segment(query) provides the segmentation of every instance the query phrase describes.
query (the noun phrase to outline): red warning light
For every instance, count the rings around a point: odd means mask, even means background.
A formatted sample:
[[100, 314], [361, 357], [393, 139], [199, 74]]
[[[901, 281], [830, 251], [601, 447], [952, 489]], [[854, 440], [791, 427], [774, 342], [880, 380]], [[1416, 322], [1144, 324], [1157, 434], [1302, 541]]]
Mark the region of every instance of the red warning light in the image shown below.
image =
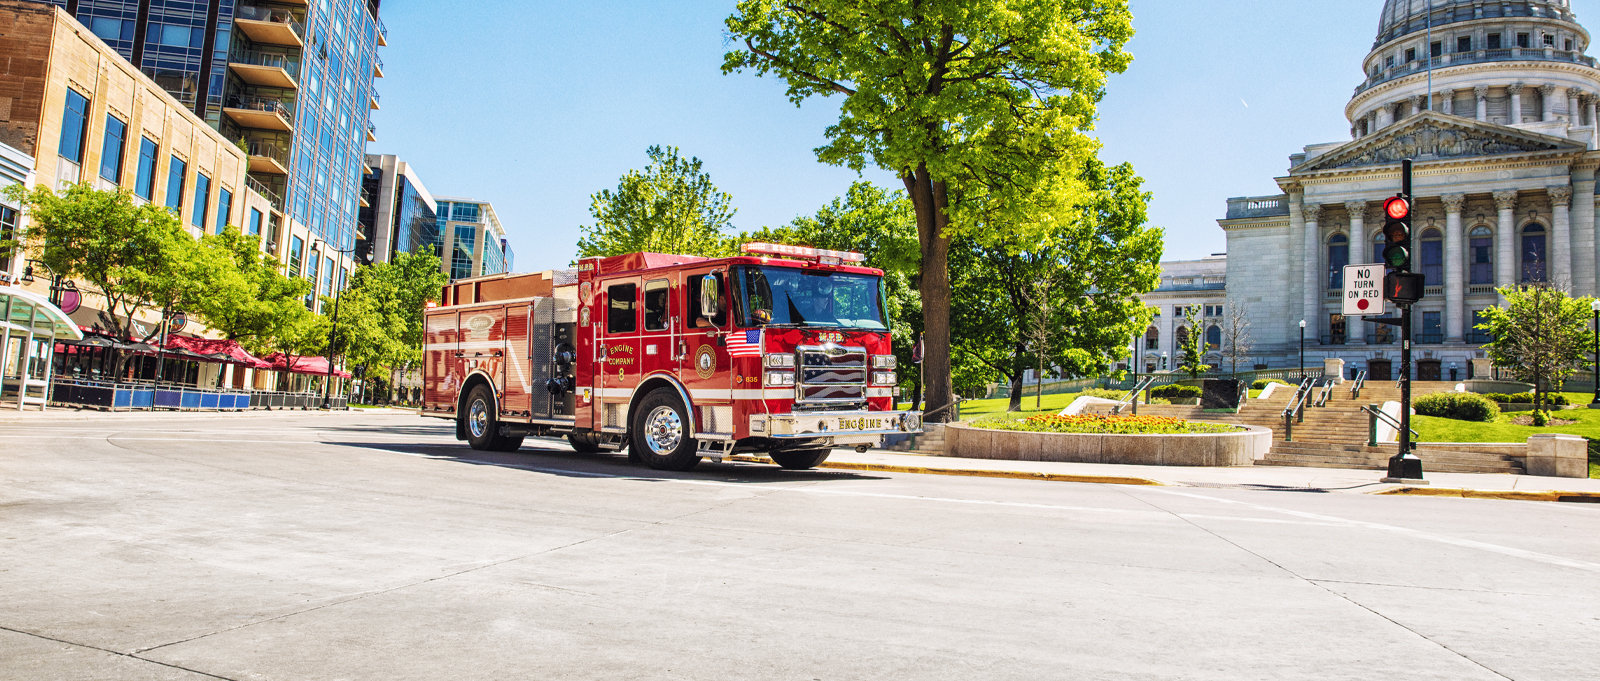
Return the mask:
[[1404, 220], [1409, 216], [1410, 210], [1409, 202], [1405, 197], [1395, 196], [1386, 200], [1384, 204], [1384, 211], [1388, 218], [1395, 220]]

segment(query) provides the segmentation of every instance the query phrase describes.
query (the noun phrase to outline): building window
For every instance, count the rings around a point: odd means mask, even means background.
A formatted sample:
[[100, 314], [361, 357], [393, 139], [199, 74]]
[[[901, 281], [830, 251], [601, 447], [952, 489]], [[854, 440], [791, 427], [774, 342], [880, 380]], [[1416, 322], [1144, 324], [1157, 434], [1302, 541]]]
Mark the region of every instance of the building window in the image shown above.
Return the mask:
[[314, 249], [307, 257], [306, 262], [309, 266], [307, 274], [307, 278], [311, 283], [311, 287], [304, 300], [305, 307], [310, 310], [317, 311], [317, 296], [318, 270], [321, 259]]
[[1486, 48], [1489, 49], [1501, 49], [1502, 45], [1501, 34], [1497, 33], [1492, 33], [1487, 35]]
[[58, 150], [61, 157], [75, 164], [81, 164], [82, 160], [84, 139], [86, 135], [88, 101], [87, 97], [69, 88], [67, 92]]
[[103, 141], [100, 171], [100, 177], [114, 184], [120, 183], [120, 178], [122, 170], [126, 132], [126, 124], [115, 116], [107, 114], [106, 125]]
[[334, 286], [334, 279], [336, 267], [332, 258], [328, 257], [323, 267], [323, 294], [327, 296], [333, 296], [335, 291]]
[[260, 235], [263, 217], [262, 212], [255, 208], [250, 208], [248, 224], [249, 234], [254, 235]]
[[1436, 229], [1429, 229], [1423, 232], [1419, 249], [1421, 272], [1424, 276], [1425, 285], [1432, 286], [1442, 285], [1444, 281], [1443, 264], [1443, 241], [1441, 232]]
[[1549, 47], [1554, 47], [1555, 43], [1555, 36], [1551, 34], [1544, 34], [1543, 37], [1543, 42], [1544, 46]]
[[1410, 63], [1416, 61], [1416, 48], [1407, 48], [1404, 54], [1406, 63]]
[[1518, 48], [1526, 48], [1530, 47], [1530, 37], [1528, 33], [1518, 33], [1516, 37], [1516, 43]]
[[1148, 327], [1144, 338], [1145, 344], [1144, 350], [1159, 350], [1159, 345], [1160, 333], [1158, 328], [1152, 325]]
[[158, 147], [155, 142], [146, 137], [141, 137], [140, 152], [134, 194], [147, 201], [152, 200]]
[[669, 282], [665, 280], [646, 282], [644, 297], [644, 328], [648, 331], [661, 331], [667, 329], [668, 319], [668, 305], [670, 290]]
[[12, 250], [6, 247], [5, 243], [10, 241], [16, 236], [17, 226], [17, 213], [14, 209], [0, 204], [0, 271], [5, 271], [9, 266]]
[[302, 238], [298, 236], [292, 236], [291, 239], [290, 251], [288, 255], [289, 275], [295, 277], [300, 276], [302, 264], [302, 251], [304, 246], [304, 242]]
[[1173, 308], [1173, 314], [1175, 318], [1180, 318], [1184, 317], [1186, 313], [1184, 306], [1179, 306], [1175, 305]]
[[175, 212], [181, 214], [183, 202], [186, 177], [186, 163], [175, 156], [170, 161], [166, 200], [166, 206]]
[[607, 333], [629, 333], [635, 331], [636, 326], [635, 303], [636, 305], [637, 287], [634, 283], [609, 286], [607, 296], [608, 302]]
[[1564, 50], [1569, 52], [1573, 50], [1573, 41], [1569, 38], [1570, 39], [1565, 39], [1564, 44]]
[[1527, 283], [1542, 282], [1547, 281], [1547, 245], [1545, 228], [1540, 223], [1531, 223], [1523, 229], [1521, 246], [1522, 264], [1521, 281]]
[[1436, 58], [1442, 55], [1443, 52], [1442, 47], [1442, 42], [1436, 41], [1431, 43], [1430, 48], [1430, 55]]
[[1472, 40], [1470, 36], [1462, 36], [1457, 39], [1456, 52], [1461, 53], [1472, 51]]
[[1340, 314], [1330, 314], [1329, 319], [1329, 344], [1338, 345], [1342, 345], [1346, 343], [1346, 319], [1344, 315]]
[[215, 231], [219, 234], [223, 233], [228, 225], [231, 221], [231, 212], [233, 195], [231, 191], [224, 187], [219, 189], [219, 201]]
[[1394, 67], [1395, 59], [1394, 55], [1389, 55], [1385, 57], [1385, 68], [1391, 69]]
[[1426, 344], [1438, 344], [1443, 342], [1441, 326], [1441, 311], [1424, 311], [1422, 315], [1422, 327], [1419, 342]]
[[192, 224], [203, 231], [205, 227], [207, 212], [209, 205], [211, 181], [204, 173], [197, 172], [197, 179], [195, 189], [195, 201], [192, 213]]
[[1345, 266], [1349, 264], [1349, 238], [1343, 234], [1335, 234], [1328, 239], [1327, 254], [1327, 259], [1329, 271], [1328, 288], [1333, 289], [1341, 289], [1343, 285], [1343, 271]]
[[1491, 230], [1485, 226], [1478, 226], [1473, 228], [1469, 234], [1469, 259], [1470, 265], [1469, 284], [1477, 285], [1493, 283], [1493, 265], [1492, 261], [1493, 247]]
[[1186, 326], [1179, 326], [1175, 332], [1175, 337], [1178, 349], [1180, 349], [1188, 343], [1189, 331]]
[[1206, 342], [1209, 350], [1217, 350], [1221, 348], [1222, 338], [1222, 333], [1220, 327], [1213, 325], [1206, 329]]

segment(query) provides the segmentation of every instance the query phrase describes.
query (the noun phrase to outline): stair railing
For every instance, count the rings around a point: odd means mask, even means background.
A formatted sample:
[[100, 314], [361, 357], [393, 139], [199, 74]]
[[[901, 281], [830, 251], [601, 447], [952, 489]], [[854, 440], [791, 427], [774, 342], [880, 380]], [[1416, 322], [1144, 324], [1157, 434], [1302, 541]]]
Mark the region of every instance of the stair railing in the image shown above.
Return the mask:
[[952, 410], [952, 414], [956, 416], [956, 420], [960, 420], [960, 410], [959, 406], [965, 399], [957, 394], [949, 404], [934, 410], [923, 413], [921, 420], [925, 423], [931, 423], [929, 417], [947, 410]]
[[[1369, 429], [1368, 446], [1373, 447], [1378, 446], [1377, 437], [1377, 425], [1380, 420], [1392, 427], [1397, 431], [1403, 427], [1398, 420], [1382, 411], [1378, 405], [1368, 405], [1360, 409], [1369, 415]], [[1413, 438], [1417, 437], [1417, 432], [1411, 428]]]
[[1361, 391], [1364, 387], [1365, 382], [1368, 376], [1368, 370], [1359, 370], [1353, 382], [1351, 390], [1351, 400], [1358, 399]]
[[1120, 399], [1117, 404], [1113, 406], [1111, 413], [1114, 415], [1119, 414], [1123, 408], [1131, 403], [1132, 409], [1132, 415], [1138, 415], [1138, 400], [1140, 395], [1146, 390], [1156, 381], [1156, 377], [1152, 376], [1146, 376], [1138, 381], [1134, 388]]
[[1312, 392], [1316, 379], [1306, 378], [1299, 385], [1289, 404], [1282, 413], [1285, 430], [1285, 442], [1292, 442], [1292, 430], [1294, 422], [1303, 422], [1305, 408], [1307, 401], [1311, 398]]
[[1321, 408], [1326, 406], [1332, 395], [1335, 385], [1332, 380], [1325, 380], [1321, 390], [1317, 391], [1317, 396], [1313, 406]]

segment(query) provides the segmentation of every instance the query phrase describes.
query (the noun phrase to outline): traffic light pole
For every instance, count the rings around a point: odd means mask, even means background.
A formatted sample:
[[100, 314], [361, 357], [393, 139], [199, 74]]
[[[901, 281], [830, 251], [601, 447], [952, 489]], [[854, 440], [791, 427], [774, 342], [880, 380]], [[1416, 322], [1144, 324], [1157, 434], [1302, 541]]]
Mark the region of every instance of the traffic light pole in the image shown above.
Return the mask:
[[[1401, 411], [1398, 453], [1389, 460], [1388, 474], [1382, 481], [1411, 484], [1424, 484], [1421, 459], [1414, 453], [1415, 445], [1412, 440], [1411, 416], [1412, 334], [1412, 303], [1398, 303], [1401, 310], [1400, 319], [1401, 359], [1400, 363]], [[1402, 162], [1402, 193], [1410, 202], [1412, 194], [1412, 160], [1407, 159]]]

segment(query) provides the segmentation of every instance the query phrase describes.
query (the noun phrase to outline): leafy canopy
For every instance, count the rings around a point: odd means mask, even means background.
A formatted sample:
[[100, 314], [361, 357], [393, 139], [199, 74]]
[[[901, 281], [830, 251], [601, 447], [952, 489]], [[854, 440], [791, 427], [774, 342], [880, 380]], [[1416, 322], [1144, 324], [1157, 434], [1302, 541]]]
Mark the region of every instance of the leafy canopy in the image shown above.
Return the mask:
[[691, 255], [716, 256], [730, 255], [735, 251], [728, 237], [734, 212], [731, 195], [716, 189], [699, 158], [684, 158], [677, 147], [652, 146], [646, 151], [651, 162], [642, 170], [629, 170], [620, 180], [615, 190], [603, 190], [591, 196], [591, 213], [595, 224], [580, 226], [579, 257], [606, 256], [637, 252], [654, 252]]
[[1505, 302], [1502, 306], [1483, 310], [1483, 323], [1475, 327], [1488, 333], [1492, 340], [1483, 347], [1495, 365], [1508, 369], [1521, 379], [1535, 384], [1536, 411], [1544, 402], [1544, 394], [1576, 371], [1583, 363], [1592, 338], [1588, 326], [1593, 298], [1570, 298], [1565, 291], [1546, 285], [1527, 285], [1497, 289]]

